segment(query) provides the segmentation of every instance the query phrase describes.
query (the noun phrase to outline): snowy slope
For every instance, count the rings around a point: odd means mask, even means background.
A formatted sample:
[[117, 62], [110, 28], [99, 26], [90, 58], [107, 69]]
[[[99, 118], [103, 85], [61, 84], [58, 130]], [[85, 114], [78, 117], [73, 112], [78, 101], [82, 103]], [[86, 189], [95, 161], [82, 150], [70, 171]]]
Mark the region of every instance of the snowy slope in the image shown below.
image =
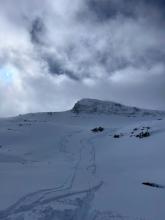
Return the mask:
[[[117, 103], [88, 99], [83, 99], [76, 103], [71, 111], [56, 113], [41, 113], [22, 115], [12, 118], [0, 119], [0, 219], [7, 220], [116, 220], [120, 219], [129, 220], [164, 220], [165, 212], [164, 208], [165, 194], [165, 188], [155, 188], [143, 185], [142, 182], [153, 182], [161, 185], [165, 185], [165, 161], [164, 157], [165, 153], [165, 112], [145, 110], [121, 105]], [[101, 132], [92, 132], [91, 129], [101, 126], [105, 129]], [[139, 138], [138, 135], [142, 132], [149, 132], [150, 136]], [[115, 134], [120, 138], [113, 138]]]

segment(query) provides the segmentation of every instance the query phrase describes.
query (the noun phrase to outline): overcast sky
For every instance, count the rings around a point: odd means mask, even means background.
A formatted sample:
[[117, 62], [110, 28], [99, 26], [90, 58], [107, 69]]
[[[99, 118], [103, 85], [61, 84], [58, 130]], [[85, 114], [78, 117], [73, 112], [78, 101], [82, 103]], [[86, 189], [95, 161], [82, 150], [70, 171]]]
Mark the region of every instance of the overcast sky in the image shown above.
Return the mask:
[[164, 26], [165, 16], [165, 4], [163, 0], [71, 0], [0, 0], [0, 112], [0, 116], [6, 116], [29, 112], [46, 111], [57, 111], [69, 109], [78, 99], [85, 98], [96, 98], [106, 100], [110, 100], [140, 107], [156, 109], [165, 109], [165, 30]]

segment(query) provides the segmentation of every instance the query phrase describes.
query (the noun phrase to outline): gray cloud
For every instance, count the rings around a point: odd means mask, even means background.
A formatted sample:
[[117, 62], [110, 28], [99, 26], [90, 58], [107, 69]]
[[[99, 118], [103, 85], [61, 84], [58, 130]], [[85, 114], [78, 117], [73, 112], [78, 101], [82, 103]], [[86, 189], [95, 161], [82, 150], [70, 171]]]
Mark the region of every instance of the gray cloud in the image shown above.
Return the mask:
[[[70, 108], [74, 101], [80, 98], [86, 97], [112, 100], [141, 107], [144, 107], [161, 109], [165, 108], [164, 100], [165, 66], [165, 51], [164, 47], [165, 31], [163, 27], [165, 12], [165, 3], [161, 0], [157, 1], [139, 0], [138, 2], [134, 0], [74, 0], [72, 6], [69, 0], [45, 1], [41, 4], [38, 0], [7, 0], [5, 2], [0, 0], [0, 11], [1, 15], [0, 22], [1, 27], [0, 64], [0, 81], [0, 102], [4, 104], [0, 109], [0, 115], [7, 115], [32, 111], [62, 110]], [[5, 81], [3, 76], [7, 71], [12, 79]]]
[[133, 18], [137, 19], [139, 15], [143, 15], [140, 13], [146, 11], [158, 10], [159, 12], [159, 14], [164, 14], [164, 12], [165, 2], [162, 0], [154, 1], [156, 0], [138, 0], [140, 1], [132, 0], [110, 0], [112, 1], [106, 0], [101, 0], [103, 1], [95, 0], [86, 0], [87, 9], [89, 9], [89, 11], [87, 11], [96, 17], [98, 22], [113, 19], [117, 16], [121, 16], [129, 18]]
[[114, 19], [116, 16], [121, 15], [125, 17], [129, 17], [134, 18], [137, 11], [132, 9], [133, 3], [134, 2], [129, 0], [123, 1], [119, 1], [111, 0], [113, 1], [105, 0], [101, 1], [97, 0], [86, 0], [88, 11], [89, 9], [89, 13], [97, 19], [97, 22], [102, 22], [106, 21], [110, 19]]
[[77, 75], [73, 72], [75, 70], [70, 70], [66, 68], [68, 67], [65, 67], [65, 63], [61, 62], [63, 61], [57, 60], [56, 56], [55, 58], [54, 58], [50, 56], [46, 56], [48, 57], [43, 57], [43, 59], [46, 63], [48, 68], [48, 72], [53, 75], [55, 74], [58, 75], [65, 75], [67, 76], [73, 80], [79, 80], [79, 76]]
[[36, 17], [32, 23], [30, 33], [32, 43], [37, 44], [42, 44], [42, 40], [43, 36], [44, 35], [46, 30], [45, 31], [45, 26], [41, 18], [40, 17]]

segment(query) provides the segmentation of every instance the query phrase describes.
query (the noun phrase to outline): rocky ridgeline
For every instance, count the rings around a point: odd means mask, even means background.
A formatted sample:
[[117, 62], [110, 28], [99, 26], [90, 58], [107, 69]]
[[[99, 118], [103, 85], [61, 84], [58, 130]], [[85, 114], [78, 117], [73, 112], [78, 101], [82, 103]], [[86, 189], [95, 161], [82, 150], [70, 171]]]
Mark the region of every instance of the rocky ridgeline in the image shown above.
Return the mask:
[[93, 99], [82, 99], [75, 104], [72, 110], [72, 112], [77, 113], [75, 114], [84, 113], [91, 113], [106, 114], [110, 114], [125, 115], [129, 117], [144, 116], [159, 116], [157, 117], [165, 116], [165, 112], [161, 111], [147, 110], [134, 107], [125, 106], [118, 103], [108, 101], [104, 101]]

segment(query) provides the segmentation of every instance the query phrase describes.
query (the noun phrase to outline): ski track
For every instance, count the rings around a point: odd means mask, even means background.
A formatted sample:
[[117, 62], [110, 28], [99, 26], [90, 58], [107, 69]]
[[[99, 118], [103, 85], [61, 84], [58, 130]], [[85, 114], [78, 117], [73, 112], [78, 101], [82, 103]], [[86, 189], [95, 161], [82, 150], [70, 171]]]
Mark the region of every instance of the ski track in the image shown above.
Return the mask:
[[[24, 200], [31, 200], [31, 196], [33, 196], [33, 194], [29, 194], [24, 197], [24, 198], [19, 200], [16, 204], [3, 211], [0, 212], [0, 219], [3, 219], [11, 215], [20, 213], [29, 211], [39, 206], [43, 205], [48, 204], [51, 202], [58, 201], [56, 200], [62, 199], [64, 198], [73, 196], [83, 194], [94, 194], [103, 184], [103, 182], [100, 182], [99, 184], [91, 188], [78, 191], [69, 192], [64, 194], [59, 195], [45, 199], [44, 198], [43, 196], [37, 200], [32, 202], [31, 203], [26, 205], [26, 201]], [[55, 192], [53, 191], [49, 192], [51, 193], [51, 194]]]
[[[94, 145], [89, 141], [91, 140], [78, 139], [79, 145], [79, 149], [78, 153], [77, 158], [72, 175], [69, 176], [61, 186], [58, 186], [54, 188], [38, 190], [38, 191], [31, 193], [25, 196], [20, 199], [14, 204], [5, 210], [1, 211], [0, 212], [0, 219], [4, 219], [11, 215], [29, 211], [30, 210], [36, 207], [43, 205], [48, 204], [51, 202], [56, 201], [60, 199], [73, 196], [82, 194], [86, 194], [86, 196], [84, 200], [83, 205], [76, 210], [74, 219], [72, 220], [85, 220], [89, 210], [88, 208], [94, 196], [94, 192], [96, 191], [102, 186], [103, 182], [101, 180], [98, 185], [90, 187], [88, 189], [77, 191], [72, 191], [73, 185], [75, 181], [77, 174], [78, 170], [80, 169], [80, 165], [84, 162], [81, 158], [88, 158], [90, 163], [91, 163], [91, 167], [95, 168], [94, 169], [91, 174], [94, 175], [96, 171], [95, 156], [95, 149]], [[67, 146], [69, 146], [69, 142], [73, 135], [74, 134], [68, 134], [64, 137], [63, 137], [60, 143], [59, 151], [65, 154], [68, 154], [73, 153], [68, 151]], [[57, 194], [60, 193], [62, 195], [58, 195], [52, 196], [52, 194]], [[62, 194], [62, 193], [66, 191], [68, 191], [68, 193], [66, 193]], [[90, 144], [88, 147], [86, 143]], [[88, 157], [90, 154], [90, 159]], [[77, 132], [75, 133], [79, 133], [81, 132]], [[90, 145], [90, 149], [88, 149], [89, 147]]]

